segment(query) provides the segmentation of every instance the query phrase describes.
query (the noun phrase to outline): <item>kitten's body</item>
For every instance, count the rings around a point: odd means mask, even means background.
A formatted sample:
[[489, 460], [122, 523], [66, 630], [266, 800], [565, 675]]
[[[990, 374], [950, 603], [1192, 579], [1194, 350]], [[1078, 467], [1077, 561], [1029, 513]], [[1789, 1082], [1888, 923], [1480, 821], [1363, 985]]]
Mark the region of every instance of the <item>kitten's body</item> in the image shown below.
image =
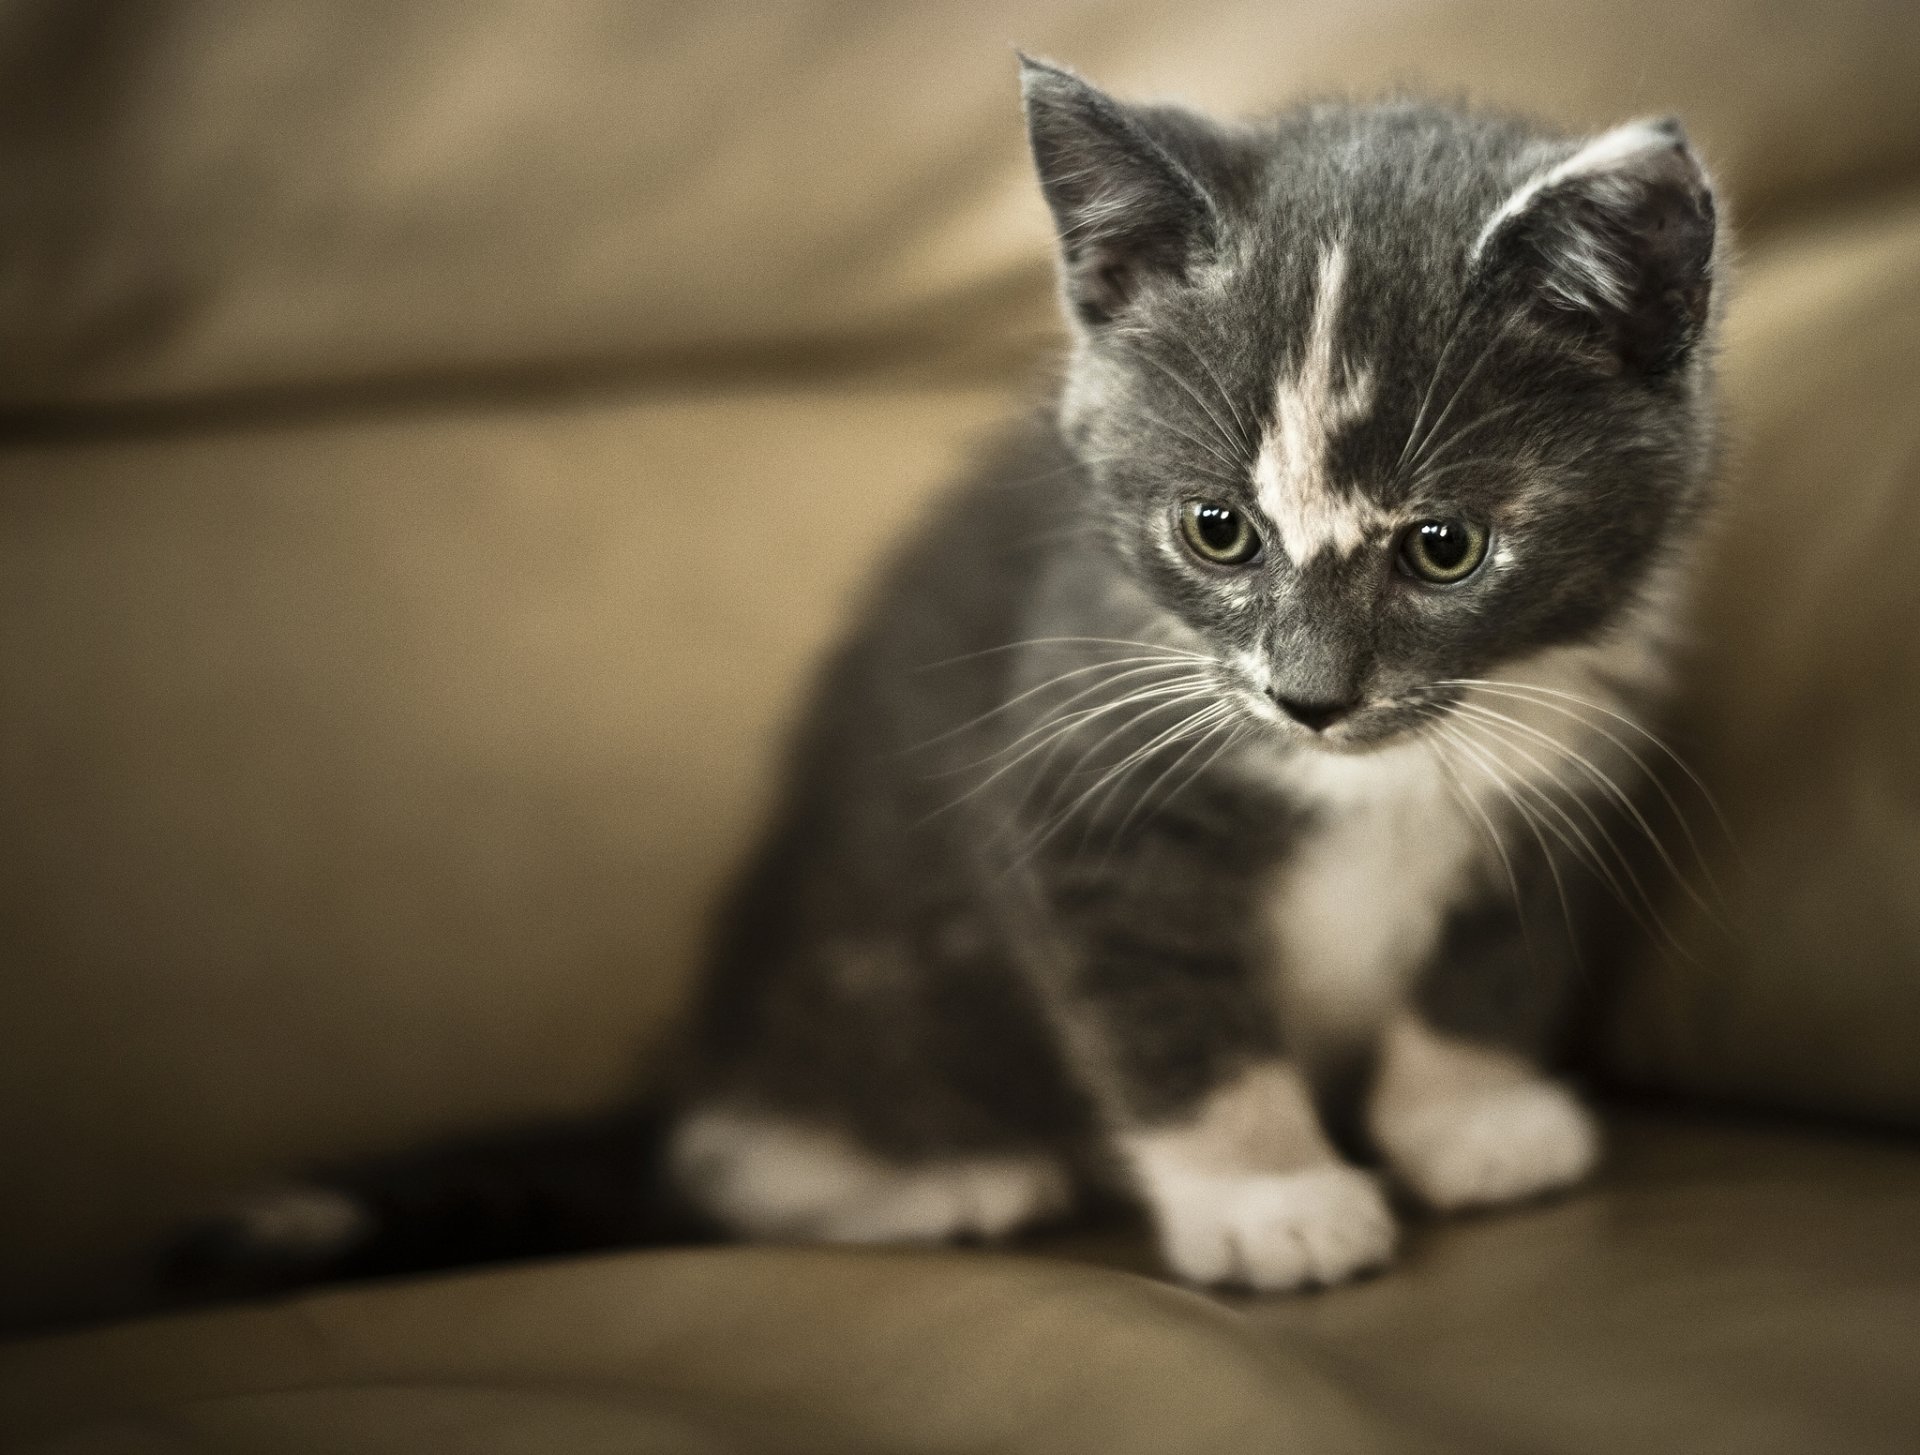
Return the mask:
[[[731, 1234], [881, 1241], [998, 1234], [1064, 1210], [1089, 1185], [1116, 1186], [1145, 1202], [1176, 1272], [1273, 1288], [1337, 1280], [1387, 1259], [1395, 1226], [1369, 1161], [1439, 1208], [1506, 1202], [1577, 1181], [1596, 1155], [1587, 1115], [1539, 1070], [1565, 1007], [1569, 935], [1608, 827], [1584, 803], [1632, 775], [1631, 719], [1654, 702], [1710, 453], [1703, 349], [1714, 230], [1707, 186], [1676, 130], [1641, 124], [1581, 146], [1505, 121], [1417, 105], [1312, 107], [1259, 127], [1219, 129], [1184, 112], [1122, 108], [1061, 71], [1026, 69], [1035, 154], [1060, 230], [1076, 349], [1058, 413], [1027, 428], [940, 509], [896, 562], [821, 682], [774, 829], [735, 894], [704, 1000], [695, 1071], [674, 1109], [666, 1161], [676, 1191]], [[1460, 585], [1422, 585], [1402, 569], [1408, 528], [1437, 518], [1488, 552]], [[1258, 553], [1221, 565], [1181, 532], [1197, 498], [1251, 526]]]

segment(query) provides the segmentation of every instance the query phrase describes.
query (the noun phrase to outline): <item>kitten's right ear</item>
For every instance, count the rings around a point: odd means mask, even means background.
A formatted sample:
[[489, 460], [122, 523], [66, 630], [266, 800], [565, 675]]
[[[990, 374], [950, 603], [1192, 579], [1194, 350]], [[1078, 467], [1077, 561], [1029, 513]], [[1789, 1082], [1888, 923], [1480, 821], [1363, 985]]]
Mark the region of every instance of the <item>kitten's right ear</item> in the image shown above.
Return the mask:
[[1041, 186], [1057, 227], [1067, 301], [1082, 324], [1098, 327], [1121, 313], [1144, 283], [1156, 275], [1179, 277], [1214, 243], [1217, 225], [1213, 207], [1195, 178], [1120, 104], [1071, 73], [1021, 55], [1021, 78], [1030, 142]]
[[1544, 317], [1599, 345], [1617, 363], [1647, 374], [1659, 374], [1683, 364], [1708, 327], [1717, 223], [1712, 185], [1677, 121], [1663, 119], [1630, 123], [1598, 137], [1514, 193], [1488, 222], [1474, 248], [1475, 263], [1521, 282]]

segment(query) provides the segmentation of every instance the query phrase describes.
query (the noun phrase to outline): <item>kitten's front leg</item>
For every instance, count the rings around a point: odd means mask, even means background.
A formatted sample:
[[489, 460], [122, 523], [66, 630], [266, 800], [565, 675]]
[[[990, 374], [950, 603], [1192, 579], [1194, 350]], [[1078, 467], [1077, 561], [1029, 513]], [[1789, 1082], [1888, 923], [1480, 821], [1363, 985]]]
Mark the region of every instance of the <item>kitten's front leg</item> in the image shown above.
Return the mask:
[[1595, 1121], [1567, 1088], [1547, 1078], [1512, 1053], [1441, 1035], [1410, 1014], [1398, 1018], [1382, 1040], [1378, 1079], [1368, 1113], [1374, 1139], [1394, 1171], [1423, 1202], [1442, 1212], [1513, 1203], [1567, 1187], [1586, 1179], [1598, 1161], [1599, 1139]]
[[1115, 1159], [1152, 1217], [1169, 1267], [1190, 1281], [1276, 1290], [1335, 1283], [1387, 1262], [1395, 1244], [1395, 1223], [1375, 1178], [1341, 1161], [1325, 1134], [1300, 1068], [1283, 1054], [1262, 943], [1248, 928], [1264, 872], [1206, 818], [1201, 804], [1184, 820], [1170, 811], [1118, 855], [1062, 865], [1053, 887], [1066, 950], [1053, 964], [1061, 1023]]
[[1336, 1283], [1387, 1263], [1396, 1242], [1396, 1226], [1378, 1184], [1369, 1174], [1339, 1161], [1321, 1130], [1301, 1074], [1286, 1061], [1270, 1060], [1253, 1064], [1213, 1091], [1186, 1118], [1123, 1132], [1116, 1138], [1156, 1225], [1166, 1261], [1181, 1277], [1207, 1284], [1231, 1284], [1272, 1291]]
[[1598, 1163], [1600, 1144], [1596, 1122], [1569, 1090], [1540, 1070], [1539, 1057], [1564, 1009], [1572, 967], [1566, 958], [1550, 959], [1551, 944], [1539, 937], [1531, 945], [1512, 911], [1498, 908], [1454, 927], [1444, 951], [1423, 977], [1413, 1003], [1388, 1021], [1379, 1039], [1367, 1117], [1373, 1141], [1398, 1178], [1424, 1203], [1442, 1212], [1512, 1203], [1568, 1187], [1585, 1179]]

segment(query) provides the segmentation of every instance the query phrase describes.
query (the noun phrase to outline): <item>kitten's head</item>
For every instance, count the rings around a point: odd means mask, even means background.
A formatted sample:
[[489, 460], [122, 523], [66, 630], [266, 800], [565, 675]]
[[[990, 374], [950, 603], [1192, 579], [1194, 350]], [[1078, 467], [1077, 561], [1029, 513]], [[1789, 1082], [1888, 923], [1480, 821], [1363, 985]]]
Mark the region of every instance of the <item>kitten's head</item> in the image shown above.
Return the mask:
[[1700, 514], [1711, 440], [1706, 361], [1716, 234], [1712, 188], [1676, 123], [1638, 122], [1581, 142], [1512, 121], [1417, 103], [1312, 106], [1264, 124], [1224, 127], [1177, 108], [1123, 106], [1065, 71], [1025, 61], [1023, 79], [1033, 154], [1060, 239], [1063, 296], [1076, 341], [1061, 410], [1066, 436], [1090, 468], [1119, 554], [1154, 602], [1221, 661], [1253, 710], [1329, 748], [1364, 749], [1399, 735], [1453, 699], [1452, 684], [1557, 647], [1603, 640], [1639, 610], [1658, 567]]

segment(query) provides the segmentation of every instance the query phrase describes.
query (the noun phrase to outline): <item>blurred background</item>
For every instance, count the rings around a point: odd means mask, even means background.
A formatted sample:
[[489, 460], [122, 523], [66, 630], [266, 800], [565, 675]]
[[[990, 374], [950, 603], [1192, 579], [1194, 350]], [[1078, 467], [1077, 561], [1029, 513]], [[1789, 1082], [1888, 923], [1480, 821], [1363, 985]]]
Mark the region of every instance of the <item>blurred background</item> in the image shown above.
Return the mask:
[[1027, 173], [1013, 45], [1071, 64], [1116, 93], [1244, 115], [1306, 95], [1413, 88], [1537, 112], [1575, 131], [1676, 112], [1718, 175], [1739, 242], [1725, 355], [1732, 504], [1699, 605], [1703, 649], [1680, 734], [1722, 801], [1744, 854], [1732, 941], [1669, 906], [1687, 954], [1639, 953], [1608, 1013], [1606, 1072], [1622, 1085], [1888, 1128], [1920, 1126], [1920, 22], [1909, 0], [1566, 0], [1191, 0], [1175, 4], [784, 4], [11, 0], [0, 6], [0, 1169], [0, 1307], [16, 1320], [110, 1305], [148, 1241], [211, 1191], [323, 1159], [605, 1102], [642, 1078], [670, 1028], [714, 891], [757, 820], [800, 683], [874, 557], [985, 434], [1047, 379], [1059, 349], [1046, 214]]

